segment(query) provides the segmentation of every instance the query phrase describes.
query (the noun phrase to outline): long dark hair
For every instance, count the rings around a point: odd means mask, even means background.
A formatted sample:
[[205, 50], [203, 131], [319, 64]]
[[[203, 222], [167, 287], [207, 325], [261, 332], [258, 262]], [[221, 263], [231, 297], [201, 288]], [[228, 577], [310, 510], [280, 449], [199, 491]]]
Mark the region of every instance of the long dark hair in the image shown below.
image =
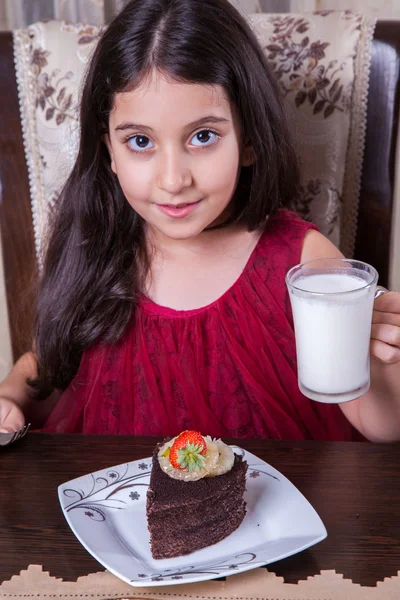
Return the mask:
[[64, 389], [76, 374], [84, 349], [97, 342], [108, 343], [115, 341], [121, 336], [133, 315], [138, 291], [149, 267], [142, 221], [125, 199], [116, 177], [110, 168], [110, 158], [103, 139], [108, 130], [108, 121], [115, 94], [134, 89], [153, 68], [178, 81], [222, 86], [238, 113], [244, 142], [250, 142], [254, 155], [253, 166], [242, 168], [230, 220], [245, 225], [250, 231], [261, 227], [278, 207], [286, 205], [292, 199], [297, 182], [297, 161], [290, 142], [278, 86], [255, 36], [247, 22], [227, 0], [132, 0], [105, 30], [92, 57], [83, 88], [80, 112], [81, 134], [77, 160], [59, 199], [47, 247], [38, 294], [34, 339], [38, 365], [38, 379], [31, 384], [37, 391], [54, 388]]

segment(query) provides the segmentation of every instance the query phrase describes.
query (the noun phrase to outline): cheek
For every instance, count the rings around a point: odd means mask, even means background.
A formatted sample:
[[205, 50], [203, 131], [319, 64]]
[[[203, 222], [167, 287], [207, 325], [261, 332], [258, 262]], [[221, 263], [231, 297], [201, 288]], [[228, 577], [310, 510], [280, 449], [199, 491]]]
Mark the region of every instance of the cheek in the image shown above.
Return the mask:
[[117, 157], [115, 162], [118, 180], [123, 191], [126, 197], [131, 204], [137, 201], [141, 201], [147, 199], [149, 195], [151, 178], [147, 164], [137, 164], [129, 157]]
[[235, 148], [222, 151], [210, 158], [207, 168], [200, 170], [200, 174], [204, 187], [211, 192], [213, 191], [223, 193], [227, 193], [231, 194], [235, 189], [239, 167], [239, 155], [237, 149]]

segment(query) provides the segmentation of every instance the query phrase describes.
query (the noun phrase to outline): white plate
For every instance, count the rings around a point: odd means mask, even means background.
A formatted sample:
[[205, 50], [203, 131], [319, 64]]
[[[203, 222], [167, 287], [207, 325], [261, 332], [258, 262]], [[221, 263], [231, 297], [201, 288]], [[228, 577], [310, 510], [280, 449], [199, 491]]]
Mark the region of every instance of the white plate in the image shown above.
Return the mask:
[[248, 452], [236, 446], [232, 446], [235, 452], [242, 455], [249, 464], [245, 496], [247, 504], [247, 514], [239, 528], [225, 539], [218, 543], [185, 556], [171, 559], [155, 560], [151, 555], [146, 515], [146, 494], [150, 479], [151, 458], [136, 461], [102, 470], [73, 480], [59, 486], [58, 493], [64, 516], [75, 535], [89, 553], [111, 572], [132, 586], [155, 586], [202, 581], [239, 573], [279, 560], [299, 552], [323, 540], [328, 534], [317, 512], [291, 482], [270, 465]]

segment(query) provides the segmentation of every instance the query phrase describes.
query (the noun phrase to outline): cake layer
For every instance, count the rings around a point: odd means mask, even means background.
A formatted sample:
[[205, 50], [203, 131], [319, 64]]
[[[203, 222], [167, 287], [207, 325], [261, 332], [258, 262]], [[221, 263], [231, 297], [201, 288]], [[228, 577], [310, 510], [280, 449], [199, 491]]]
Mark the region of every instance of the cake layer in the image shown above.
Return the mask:
[[170, 528], [174, 527], [179, 529], [183, 522], [188, 530], [200, 524], [206, 526], [218, 519], [226, 516], [227, 513], [234, 511], [243, 504], [244, 485], [240, 488], [236, 485], [234, 490], [227, 490], [214, 498], [195, 504], [191, 503], [186, 505], [182, 505], [177, 508], [165, 508], [154, 505], [152, 510], [148, 515], [148, 523], [153, 529], [159, 526], [162, 528], [166, 527]]
[[206, 524], [200, 524], [195, 528], [187, 528], [183, 525], [180, 530], [175, 527], [153, 530], [151, 542], [152, 546], [152, 554], [154, 558], [159, 559], [171, 558], [187, 554], [216, 543], [224, 539], [239, 527], [243, 520], [246, 512], [245, 504], [243, 501], [238, 508], [230, 513], [215, 519], [214, 522]]
[[[219, 500], [226, 497], [237, 498], [243, 495], [245, 487], [245, 479], [240, 469], [231, 480], [225, 481], [224, 485], [213, 494], [200, 496], [196, 499], [195, 497], [188, 499], [177, 496], [175, 504], [169, 500], [165, 503], [158, 490], [153, 497], [153, 488], [151, 488], [148, 497], [148, 516], [163, 511], [167, 511], [171, 514], [185, 510], [206, 510], [208, 505], [217, 504]], [[194, 485], [191, 482], [184, 485]]]
[[156, 447], [153, 456], [153, 460], [149, 491], [147, 492], [148, 504], [148, 510], [154, 502], [161, 503], [167, 507], [176, 507], [180, 505], [185, 505], [192, 502], [197, 504], [201, 500], [206, 500], [219, 494], [229, 486], [233, 486], [236, 478], [238, 482], [242, 480], [243, 476], [242, 470], [247, 471], [247, 463], [244, 463], [241, 456], [235, 455], [235, 461], [233, 467], [228, 473], [214, 477], [205, 477], [196, 481], [183, 481], [174, 479], [162, 471], [158, 459], [158, 452], [161, 444]]
[[230, 471], [222, 475], [200, 479], [196, 481], [184, 481], [173, 479], [161, 469], [158, 458], [159, 444], [154, 450], [152, 470], [149, 489], [147, 495], [147, 515], [150, 534], [152, 555], [155, 559], [169, 558], [184, 555], [221, 541], [239, 527], [246, 513], [246, 504], [243, 499], [245, 488], [247, 464], [240, 456], [236, 455], [233, 467]]

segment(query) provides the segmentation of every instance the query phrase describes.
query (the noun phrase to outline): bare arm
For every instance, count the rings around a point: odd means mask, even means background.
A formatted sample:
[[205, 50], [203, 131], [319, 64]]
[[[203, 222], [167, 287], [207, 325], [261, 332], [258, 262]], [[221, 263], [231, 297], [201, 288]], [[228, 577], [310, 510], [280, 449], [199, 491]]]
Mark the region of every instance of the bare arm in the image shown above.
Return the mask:
[[[369, 440], [379, 442], [387, 442], [400, 440], [400, 314], [400, 293], [390, 292], [375, 300], [371, 341], [371, 386], [368, 392], [362, 396], [352, 401], [340, 404], [340, 408], [351, 424]], [[302, 252], [301, 262], [318, 258], [339, 258], [343, 256], [337, 248], [321, 234], [313, 230], [308, 232], [305, 239]]]
[[30, 393], [29, 387], [26, 383], [27, 379], [34, 379], [37, 374], [36, 360], [33, 353], [26, 353], [16, 363], [9, 375], [0, 384], [0, 429], [14, 430], [23, 425], [26, 420], [32, 421], [33, 426], [37, 427], [43, 424], [58, 400], [59, 394], [56, 390], [45, 400], [36, 402]]

